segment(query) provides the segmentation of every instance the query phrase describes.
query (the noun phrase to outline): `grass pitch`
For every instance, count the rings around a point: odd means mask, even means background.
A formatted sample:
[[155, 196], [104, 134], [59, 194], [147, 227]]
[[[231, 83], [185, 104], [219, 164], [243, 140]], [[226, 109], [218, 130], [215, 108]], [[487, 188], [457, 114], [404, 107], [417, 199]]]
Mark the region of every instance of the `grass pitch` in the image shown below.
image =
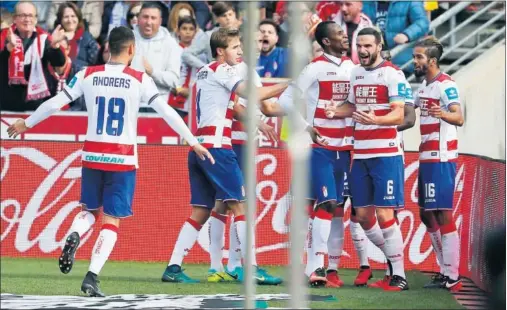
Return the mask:
[[[345, 283], [344, 287], [337, 289], [308, 289], [309, 293], [315, 295], [332, 295], [336, 297], [336, 301], [316, 302], [310, 302], [310, 308], [327, 309], [378, 309], [382, 308], [399, 309], [463, 309], [449, 292], [442, 290], [429, 290], [421, 288], [430, 278], [419, 272], [408, 272], [407, 276], [410, 287], [409, 291], [399, 293], [385, 292], [381, 290], [356, 287], [352, 286], [357, 270], [340, 270], [340, 276]], [[227, 284], [215, 284], [205, 282], [207, 273], [208, 265], [187, 265], [183, 267], [189, 276], [202, 281], [198, 284], [182, 284], [162, 283], [160, 279], [165, 267], [165, 263], [119, 262], [108, 261], [105, 266], [100, 276], [102, 291], [108, 295], [119, 294], [173, 294], [177, 295], [228, 294], [242, 294], [242, 285], [233, 283]], [[88, 267], [89, 261], [76, 261], [71, 273], [66, 275], [60, 273], [57, 263], [57, 259], [45, 259], [13, 258], [1, 257], [1, 293], [8, 293], [24, 295], [68, 295], [81, 296], [80, 286]], [[288, 293], [288, 285], [279, 286], [257, 286], [257, 294], [265, 294]], [[287, 278], [288, 269], [284, 267], [266, 267], [270, 273]], [[288, 302], [268, 302], [268, 307], [289, 307]], [[375, 270], [373, 280], [379, 279], [385, 272]]]

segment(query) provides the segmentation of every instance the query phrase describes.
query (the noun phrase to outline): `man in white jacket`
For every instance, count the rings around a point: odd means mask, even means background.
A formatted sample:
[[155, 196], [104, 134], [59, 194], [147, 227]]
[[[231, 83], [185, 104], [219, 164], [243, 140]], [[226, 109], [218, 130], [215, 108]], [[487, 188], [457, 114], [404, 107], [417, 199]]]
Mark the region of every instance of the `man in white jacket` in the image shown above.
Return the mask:
[[171, 88], [175, 88], [179, 83], [182, 49], [166, 28], [161, 26], [162, 22], [162, 12], [157, 2], [145, 2], [140, 11], [138, 19], [138, 25], [134, 27], [134, 33], [136, 41], [136, 51], [131, 65], [134, 69], [145, 72], [152, 77], [163, 99], [167, 102]]
[[355, 64], [359, 64], [359, 60], [356, 49], [356, 45], [357, 33], [364, 28], [369, 27], [373, 27], [371, 20], [366, 15], [362, 13], [362, 9], [363, 5], [361, 1], [343, 1], [339, 13], [335, 16], [334, 21], [341, 26], [341, 28], [345, 30], [349, 39], [350, 45], [350, 49], [348, 55], [352, 60]]

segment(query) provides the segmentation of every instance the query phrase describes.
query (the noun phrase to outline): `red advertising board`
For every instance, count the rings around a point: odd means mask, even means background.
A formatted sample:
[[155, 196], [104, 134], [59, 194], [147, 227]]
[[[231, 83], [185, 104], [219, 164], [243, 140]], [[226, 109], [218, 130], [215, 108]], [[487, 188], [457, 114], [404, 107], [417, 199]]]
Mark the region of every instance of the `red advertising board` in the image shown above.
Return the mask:
[[[17, 257], [57, 257], [74, 216], [78, 211], [81, 169], [80, 154], [82, 144], [74, 142], [26, 141], [3, 141], [1, 149], [1, 255]], [[139, 145], [139, 166], [134, 204], [134, 216], [122, 221], [118, 241], [111, 260], [164, 261], [168, 260], [182, 224], [190, 214], [187, 162], [188, 148], [183, 146]], [[474, 263], [482, 261], [480, 245], [475, 242], [483, 237], [485, 229], [499, 223], [505, 223], [505, 164], [463, 154], [459, 160], [456, 180], [454, 217], [461, 236], [461, 275], [482, 280], [482, 272]], [[256, 160], [258, 172], [257, 197], [257, 256], [260, 264], [282, 265], [288, 263], [288, 223], [291, 198], [289, 193], [290, 177], [288, 156], [283, 149], [265, 148], [259, 150]], [[399, 213], [405, 247], [405, 265], [407, 269], [439, 270], [425, 228], [419, 219], [417, 201], [417, 177], [418, 167], [417, 154], [409, 152], [406, 156], [405, 179], [405, 209]], [[189, 263], [204, 263], [209, 261], [207, 250], [208, 239], [207, 228], [203, 227], [197, 244], [184, 260]], [[344, 255], [340, 264], [345, 268], [356, 268], [358, 264], [348, 229], [350, 212], [346, 212], [345, 223], [346, 229]], [[77, 258], [89, 258], [92, 247], [100, 225], [96, 223], [92, 231], [84, 236]], [[368, 250], [374, 268], [383, 268], [384, 257], [371, 243]]]

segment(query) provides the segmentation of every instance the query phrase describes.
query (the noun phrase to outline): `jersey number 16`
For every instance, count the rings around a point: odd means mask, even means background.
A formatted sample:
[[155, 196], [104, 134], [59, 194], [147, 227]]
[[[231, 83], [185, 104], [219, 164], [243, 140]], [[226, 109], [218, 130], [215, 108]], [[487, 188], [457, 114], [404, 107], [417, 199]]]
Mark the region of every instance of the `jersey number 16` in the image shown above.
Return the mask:
[[[125, 102], [122, 98], [110, 98], [108, 102], [107, 112], [106, 131], [107, 134], [113, 136], [120, 136], [122, 133], [124, 124]], [[102, 96], [96, 96], [96, 104], [98, 105], [97, 126], [96, 131], [97, 135], [102, 135], [104, 128], [104, 118], [106, 98]], [[116, 124], [113, 122], [116, 121]]]

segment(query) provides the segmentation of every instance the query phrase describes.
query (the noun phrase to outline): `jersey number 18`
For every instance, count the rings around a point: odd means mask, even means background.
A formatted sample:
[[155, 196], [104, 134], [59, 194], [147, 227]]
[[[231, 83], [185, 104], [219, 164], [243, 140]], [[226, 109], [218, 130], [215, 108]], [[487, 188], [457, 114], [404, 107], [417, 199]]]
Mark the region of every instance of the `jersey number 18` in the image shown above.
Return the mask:
[[[125, 102], [122, 98], [110, 98], [108, 102], [107, 112], [108, 112], [106, 124], [106, 134], [113, 136], [120, 136], [122, 133], [124, 124]], [[97, 135], [102, 135], [104, 128], [104, 118], [106, 98], [102, 96], [96, 96], [96, 104], [98, 105], [97, 126], [96, 131]], [[116, 124], [113, 122], [116, 121]]]

